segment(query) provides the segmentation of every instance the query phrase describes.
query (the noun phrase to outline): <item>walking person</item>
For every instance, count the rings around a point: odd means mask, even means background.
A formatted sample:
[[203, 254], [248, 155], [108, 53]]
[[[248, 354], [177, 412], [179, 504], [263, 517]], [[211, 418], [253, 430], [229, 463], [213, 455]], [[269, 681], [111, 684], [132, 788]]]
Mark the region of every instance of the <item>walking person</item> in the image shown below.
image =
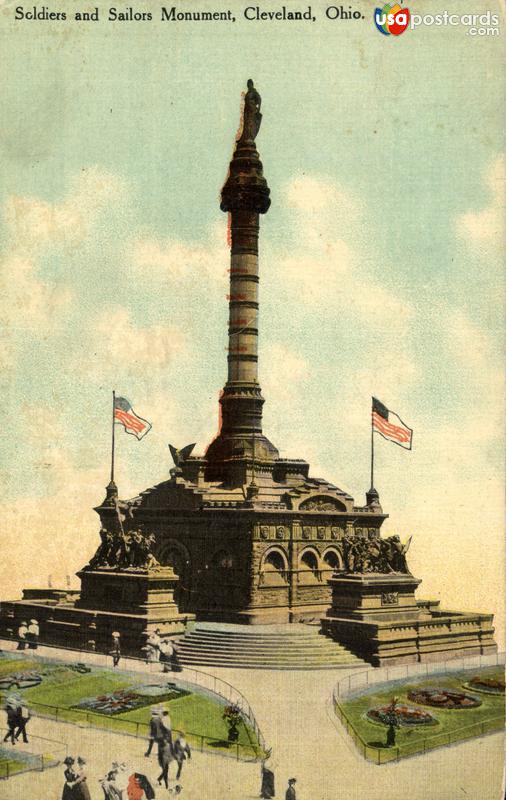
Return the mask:
[[127, 791], [129, 780], [129, 772], [127, 764], [125, 762], [121, 762], [118, 767], [115, 779], [115, 788], [119, 796], [120, 800], [127, 800]]
[[64, 772], [65, 781], [62, 794], [62, 800], [73, 800], [74, 797], [73, 790], [74, 783], [77, 777], [77, 772], [74, 768], [75, 760], [72, 756], [67, 756], [64, 760], [65, 769]]
[[10, 738], [12, 745], [15, 745], [15, 732], [19, 722], [19, 716], [18, 703], [17, 699], [11, 697], [7, 699], [5, 709], [7, 717], [7, 732], [3, 740], [5, 743]]
[[[113, 762], [109, 771], [104, 777], [99, 780], [99, 782], [103, 790], [105, 800], [121, 800], [121, 792], [117, 787], [116, 780], [119, 770], [119, 766], [117, 762]], [[64, 799], [68, 800], [68, 798]]]
[[24, 702], [20, 702], [22, 703], [18, 706], [17, 713], [18, 727], [15, 736], [17, 741], [22, 734], [24, 744], [28, 742], [27, 734], [26, 730], [26, 726], [31, 716], [30, 712], [27, 706]]
[[159, 785], [161, 785], [163, 780], [166, 789], [168, 789], [169, 777], [169, 766], [173, 758], [173, 748], [171, 739], [166, 738], [159, 742], [158, 751], [158, 759], [161, 770], [161, 772], [157, 779]]
[[28, 648], [35, 650], [38, 648], [39, 634], [39, 625], [37, 619], [31, 619], [27, 630], [26, 639], [28, 644]]
[[296, 800], [296, 793], [295, 788], [296, 778], [290, 778], [288, 781], [288, 787], [285, 794], [285, 800]]
[[91, 800], [90, 793], [87, 781], [86, 760], [82, 757], [78, 755], [77, 763], [76, 777], [72, 789], [72, 800]]
[[395, 746], [397, 729], [400, 725], [400, 721], [396, 711], [398, 699], [393, 697], [384, 718], [388, 726], [386, 743], [386, 747], [391, 747]]
[[261, 768], [261, 784], [260, 797], [263, 800], [270, 800], [275, 797], [275, 781], [273, 769], [266, 766], [271, 754], [271, 750], [266, 754], [266, 758], [262, 761]]
[[163, 671], [167, 672], [171, 671], [172, 659], [174, 651], [173, 644], [167, 639], [165, 639], [160, 642], [159, 646], [160, 656], [160, 661], [163, 665]]
[[27, 642], [26, 638], [28, 631], [28, 627], [26, 621], [22, 621], [18, 629], [17, 636], [18, 642], [17, 647], [18, 650], [25, 650], [27, 646]]
[[159, 661], [160, 657], [160, 643], [161, 641], [159, 633], [159, 629], [156, 630], [150, 634], [147, 640], [146, 647], [146, 658], [148, 663], [155, 663]]
[[121, 655], [120, 634], [118, 631], [113, 631], [111, 635], [112, 635], [112, 648], [110, 652], [112, 656], [113, 660], [113, 667], [117, 667], [120, 660]]
[[184, 731], [183, 730], [175, 740], [173, 749], [174, 757], [178, 765], [176, 780], [180, 779], [184, 761], [187, 759], [191, 759], [191, 750], [186, 740]]
[[151, 708], [151, 717], [149, 723], [149, 733], [148, 748], [145, 753], [145, 757], [150, 757], [153, 745], [159, 738], [163, 738], [160, 722], [161, 709]]
[[154, 790], [148, 778], [144, 774], [138, 773], [134, 773], [130, 776], [127, 791], [128, 800], [154, 800], [155, 796]]
[[172, 732], [170, 716], [168, 710], [162, 709], [160, 719], [162, 738], [170, 740], [172, 744]]

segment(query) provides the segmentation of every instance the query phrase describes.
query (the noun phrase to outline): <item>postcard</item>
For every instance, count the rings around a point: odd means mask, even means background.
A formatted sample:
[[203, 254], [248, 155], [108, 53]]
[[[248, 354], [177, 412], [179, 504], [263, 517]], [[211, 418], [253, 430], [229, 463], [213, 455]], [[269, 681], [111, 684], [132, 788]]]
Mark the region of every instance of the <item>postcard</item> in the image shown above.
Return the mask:
[[0, 5], [2, 82], [1, 283], [3, 414], [0, 604], [0, 797], [127, 800], [168, 797], [407, 800], [499, 800], [503, 797], [504, 691], [504, 438], [505, 8], [499, 0], [299, 2], [104, 2], [4, 0]]

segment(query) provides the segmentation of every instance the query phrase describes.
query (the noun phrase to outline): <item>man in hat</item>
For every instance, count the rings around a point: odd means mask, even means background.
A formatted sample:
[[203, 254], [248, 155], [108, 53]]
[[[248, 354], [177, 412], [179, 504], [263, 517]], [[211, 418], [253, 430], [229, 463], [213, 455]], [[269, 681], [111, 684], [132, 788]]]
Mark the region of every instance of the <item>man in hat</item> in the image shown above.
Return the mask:
[[26, 639], [28, 643], [28, 648], [36, 650], [38, 648], [39, 632], [39, 625], [37, 619], [31, 619], [27, 630]]
[[17, 713], [17, 723], [18, 727], [15, 736], [17, 741], [21, 735], [23, 738], [23, 742], [28, 743], [27, 733], [26, 730], [26, 726], [31, 716], [28, 708], [25, 702], [21, 701], [20, 705], [18, 706]]
[[26, 637], [28, 631], [28, 627], [26, 621], [22, 621], [18, 629], [17, 636], [18, 642], [17, 649], [22, 650], [26, 649], [27, 644]]
[[113, 660], [113, 667], [117, 666], [120, 660], [121, 655], [120, 632], [114, 630], [111, 635], [112, 639], [112, 648], [110, 652], [112, 656]]
[[176, 780], [180, 779], [184, 761], [187, 759], [191, 759], [191, 750], [186, 740], [184, 731], [181, 731], [174, 743], [174, 757], [178, 764], [178, 768], [176, 776]]
[[15, 743], [15, 732], [19, 722], [19, 699], [17, 695], [12, 695], [7, 698], [5, 705], [5, 709], [7, 716], [7, 732], [3, 740], [5, 743], [9, 738], [13, 746]]
[[153, 744], [163, 737], [160, 721], [161, 708], [151, 708], [151, 715], [149, 725], [149, 737], [148, 748], [145, 754], [146, 758], [150, 756], [152, 750]]
[[296, 800], [296, 795], [295, 788], [296, 778], [290, 778], [288, 781], [288, 787], [286, 791], [285, 798], [285, 800]]

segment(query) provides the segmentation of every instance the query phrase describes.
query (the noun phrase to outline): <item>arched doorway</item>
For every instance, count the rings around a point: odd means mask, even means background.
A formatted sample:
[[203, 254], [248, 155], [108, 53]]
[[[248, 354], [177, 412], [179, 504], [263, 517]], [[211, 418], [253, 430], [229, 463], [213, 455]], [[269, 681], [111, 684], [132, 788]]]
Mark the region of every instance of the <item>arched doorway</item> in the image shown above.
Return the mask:
[[273, 586], [286, 585], [288, 578], [288, 564], [287, 557], [283, 549], [278, 547], [267, 550], [264, 554], [260, 568], [260, 583], [264, 585]]
[[157, 554], [157, 558], [162, 566], [171, 566], [179, 579], [174, 595], [174, 599], [180, 612], [191, 611], [192, 578], [190, 554], [186, 547], [176, 540], [168, 540], [163, 542]]
[[317, 551], [311, 548], [307, 548], [300, 554], [299, 561], [299, 583], [305, 584], [319, 582], [321, 581], [321, 573], [319, 559], [319, 555]]
[[324, 581], [328, 580], [334, 572], [344, 570], [344, 565], [342, 557], [339, 551], [336, 548], [332, 547], [324, 551], [322, 558], [322, 575]]

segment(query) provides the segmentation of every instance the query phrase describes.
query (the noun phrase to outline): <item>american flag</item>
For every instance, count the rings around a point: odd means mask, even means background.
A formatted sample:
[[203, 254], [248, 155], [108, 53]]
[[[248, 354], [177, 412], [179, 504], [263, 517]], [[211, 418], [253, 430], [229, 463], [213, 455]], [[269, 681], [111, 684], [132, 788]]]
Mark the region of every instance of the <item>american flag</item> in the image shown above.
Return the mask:
[[393, 442], [406, 449], [411, 450], [413, 430], [408, 427], [400, 418], [396, 413], [390, 410], [376, 398], [372, 397], [372, 426], [374, 431], [376, 431], [386, 439]]
[[134, 411], [129, 401], [123, 397], [115, 397], [114, 402], [114, 420], [122, 425], [127, 433], [135, 436], [139, 441], [148, 433], [152, 426], [149, 422], [137, 415]]

